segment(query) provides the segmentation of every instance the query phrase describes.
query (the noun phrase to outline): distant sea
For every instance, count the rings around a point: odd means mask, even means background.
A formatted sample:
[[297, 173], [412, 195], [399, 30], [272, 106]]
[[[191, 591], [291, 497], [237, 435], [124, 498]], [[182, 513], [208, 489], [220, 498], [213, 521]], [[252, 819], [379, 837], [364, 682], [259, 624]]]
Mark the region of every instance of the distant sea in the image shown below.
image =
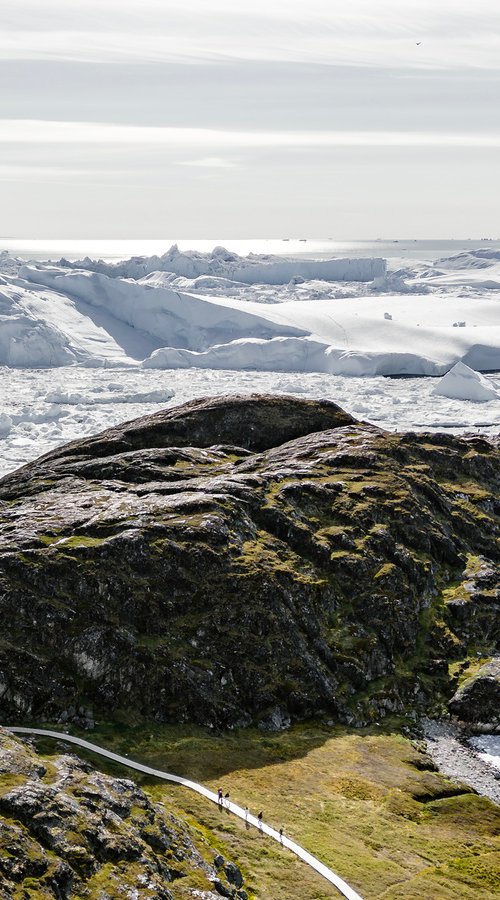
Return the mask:
[[384, 239], [343, 241], [332, 239], [233, 240], [229, 239], [188, 240], [182, 239], [72, 240], [22, 240], [10, 238], [0, 239], [0, 250], [7, 250], [11, 255], [36, 260], [57, 260], [63, 257], [72, 260], [88, 257], [110, 261], [117, 261], [135, 256], [163, 255], [174, 243], [183, 251], [190, 250], [209, 252], [216, 246], [221, 246], [244, 257], [250, 253], [310, 258], [377, 257], [405, 259], [434, 260], [451, 256], [464, 250], [482, 247], [500, 250], [500, 239], [430, 240], [416, 240], [410, 239], [388, 240]]

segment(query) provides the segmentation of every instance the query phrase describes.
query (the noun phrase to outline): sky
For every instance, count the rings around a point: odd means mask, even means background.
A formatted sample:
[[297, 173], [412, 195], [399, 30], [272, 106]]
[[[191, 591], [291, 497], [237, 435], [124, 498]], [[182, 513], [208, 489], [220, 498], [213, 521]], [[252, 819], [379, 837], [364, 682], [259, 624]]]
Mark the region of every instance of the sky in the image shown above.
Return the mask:
[[338, 239], [387, 237], [430, 238], [499, 237], [500, 227], [500, 3], [489, 0], [250, 0], [2, 0], [0, 47], [0, 236], [13, 238], [158, 238], [166, 234], [184, 238], [331, 237]]

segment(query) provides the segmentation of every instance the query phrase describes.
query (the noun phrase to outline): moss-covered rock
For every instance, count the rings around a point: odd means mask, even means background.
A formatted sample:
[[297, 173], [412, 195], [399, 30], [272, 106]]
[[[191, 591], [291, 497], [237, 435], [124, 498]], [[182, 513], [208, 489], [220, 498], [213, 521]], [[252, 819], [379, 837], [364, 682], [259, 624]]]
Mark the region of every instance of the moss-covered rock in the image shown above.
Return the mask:
[[224, 870], [217, 870], [213, 863], [214, 849], [197, 835], [195, 840], [188, 826], [161, 803], [155, 803], [130, 780], [115, 778], [93, 770], [91, 766], [72, 756], [55, 756], [45, 765], [31, 745], [0, 729], [0, 895], [12, 898], [80, 898], [86, 900], [139, 897], [157, 900], [172, 900], [178, 895], [173, 885], [181, 879], [187, 883], [194, 878], [200, 890], [196, 896], [209, 897], [216, 880], [233, 896], [234, 872], [241, 874], [235, 863], [228, 862]]
[[0, 481], [0, 612], [4, 626], [0, 643], [0, 713], [5, 721], [49, 719], [91, 725], [96, 716], [183, 721], [221, 726], [256, 721], [271, 729], [321, 711], [346, 722], [367, 723], [393, 712], [445, 702], [454, 690], [448, 675], [448, 661], [464, 659], [471, 652], [492, 656], [499, 639], [498, 559], [500, 462], [499, 441], [438, 435], [390, 434], [351, 419], [333, 403], [253, 395], [200, 401], [129, 423], [54, 452]]
[[449, 705], [451, 711], [461, 719], [467, 722], [480, 723], [495, 725], [500, 724], [500, 658], [495, 658], [478, 669], [472, 677], [466, 679], [452, 698]]

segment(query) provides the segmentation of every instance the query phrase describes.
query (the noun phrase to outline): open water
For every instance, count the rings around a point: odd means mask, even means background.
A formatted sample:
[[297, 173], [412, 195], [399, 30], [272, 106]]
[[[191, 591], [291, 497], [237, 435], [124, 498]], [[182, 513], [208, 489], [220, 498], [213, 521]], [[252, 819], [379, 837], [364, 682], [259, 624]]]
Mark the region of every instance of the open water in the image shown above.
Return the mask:
[[313, 258], [379, 257], [401, 259], [435, 260], [448, 257], [463, 251], [483, 247], [500, 250], [500, 239], [428, 240], [401, 239], [397, 240], [359, 240], [311, 239], [253, 240], [209, 239], [203, 240], [167, 239], [75, 240], [57, 239], [45, 240], [0, 238], [0, 250], [7, 250], [11, 255], [36, 260], [57, 260], [63, 257], [72, 260], [86, 257], [115, 261], [137, 256], [161, 255], [173, 244], [177, 244], [182, 251], [193, 250], [209, 252], [216, 246], [223, 246], [243, 257], [250, 253]]

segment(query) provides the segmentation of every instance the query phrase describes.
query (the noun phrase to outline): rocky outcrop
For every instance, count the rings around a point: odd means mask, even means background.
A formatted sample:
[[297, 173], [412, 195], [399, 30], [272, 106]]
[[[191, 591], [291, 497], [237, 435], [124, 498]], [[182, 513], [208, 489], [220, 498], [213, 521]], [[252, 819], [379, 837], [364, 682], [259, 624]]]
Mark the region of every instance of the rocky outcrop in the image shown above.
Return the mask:
[[495, 726], [500, 724], [500, 658], [495, 658], [488, 663], [480, 667], [472, 677], [466, 679], [452, 698], [449, 705], [451, 712], [460, 719], [468, 723], [479, 723]]
[[354, 420], [332, 403], [253, 395], [198, 401], [111, 429], [97, 437], [62, 448], [0, 481], [0, 613], [4, 625], [0, 647], [0, 714], [4, 721], [54, 720], [91, 726], [96, 716], [111, 718], [124, 709], [133, 716], [224, 726], [257, 722], [272, 729], [319, 712], [348, 723], [369, 722], [389, 713], [430, 706], [449, 698], [448, 661], [464, 659], [472, 646], [490, 657], [499, 641], [498, 559], [500, 463], [499, 443], [474, 436], [391, 434]]
[[240, 870], [232, 861], [221, 867], [216, 866], [211, 845], [196, 846], [188, 827], [159, 803], [155, 803], [130, 780], [114, 778], [97, 771], [71, 754], [42, 759], [31, 745], [0, 729], [0, 898], [27, 897], [67, 899], [74, 898], [140, 897], [158, 900], [173, 900], [172, 883], [196, 875], [197, 890], [193, 894], [201, 899], [222, 896], [242, 900], [246, 895]]

